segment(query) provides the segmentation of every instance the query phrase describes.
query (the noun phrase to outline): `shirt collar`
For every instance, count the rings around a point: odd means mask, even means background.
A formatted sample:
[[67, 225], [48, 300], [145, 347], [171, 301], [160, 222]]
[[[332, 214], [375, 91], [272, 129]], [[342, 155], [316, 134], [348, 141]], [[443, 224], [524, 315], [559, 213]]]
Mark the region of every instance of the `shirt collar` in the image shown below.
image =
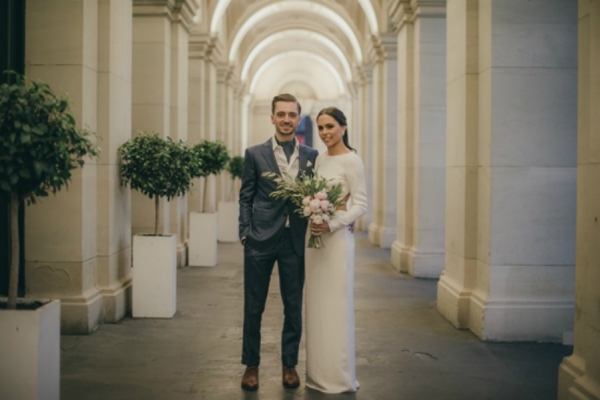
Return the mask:
[[[278, 146], [279, 146], [275, 136], [273, 136], [272, 139], [272, 147], [274, 151]], [[297, 139], [295, 138], [293, 139], [294, 143], [294, 149], [297, 150], [299, 149], [299, 143]]]

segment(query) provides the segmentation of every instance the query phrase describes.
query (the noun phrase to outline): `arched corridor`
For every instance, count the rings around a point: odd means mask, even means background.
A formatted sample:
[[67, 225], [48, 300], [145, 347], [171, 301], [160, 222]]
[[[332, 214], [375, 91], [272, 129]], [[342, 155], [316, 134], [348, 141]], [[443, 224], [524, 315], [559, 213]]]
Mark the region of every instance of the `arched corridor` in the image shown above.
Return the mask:
[[[178, 272], [178, 312], [172, 320], [141, 319], [126, 318], [119, 323], [102, 325], [92, 336], [62, 336], [62, 400], [172, 400], [189, 399], [222, 400], [245, 399], [280, 400], [286, 399], [439, 400], [530, 400], [555, 398], [557, 378], [555, 373], [562, 358], [570, 353], [571, 347], [554, 344], [524, 343], [485, 343], [468, 331], [454, 329], [435, 309], [436, 281], [416, 279], [396, 273], [389, 261], [389, 252], [369, 244], [364, 233], [357, 236], [358, 247], [356, 277], [357, 375], [362, 387], [356, 394], [326, 395], [301, 387], [296, 390], [286, 390], [281, 386], [279, 361], [282, 308], [276, 279], [272, 280], [263, 326], [263, 360], [261, 368], [261, 386], [258, 392], [244, 392], [239, 387], [241, 373], [240, 360], [243, 290], [242, 281], [241, 248], [236, 244], [221, 244], [219, 251], [220, 265], [215, 268], [184, 268]], [[299, 371], [304, 383], [304, 344], [301, 345]]]
[[[163, 389], [195, 398], [239, 398], [239, 333], [242, 307], [239, 270], [242, 260], [236, 243], [220, 243], [217, 268], [189, 269], [191, 214], [224, 215], [219, 203], [232, 200], [231, 179], [227, 173], [194, 180], [194, 190], [183, 197], [159, 201], [158, 232], [174, 236], [180, 307], [175, 320], [130, 320], [134, 287], [133, 236], [153, 230], [154, 204], [147, 197], [120, 185], [118, 147], [144, 130], [193, 146], [205, 140], [223, 142], [232, 156], [273, 136], [270, 99], [280, 92], [291, 92], [301, 101], [304, 120], [302, 138], [323, 152], [314, 120], [321, 107], [337, 106], [347, 114], [350, 142], [365, 163], [369, 209], [356, 226], [361, 243], [357, 285], [360, 399], [395, 399], [399, 393], [428, 393], [443, 399], [443, 390], [476, 399], [479, 394], [515, 399], [552, 388], [560, 400], [600, 400], [600, 116], [600, 0], [5, 0], [0, 7], [19, 20], [1, 27], [0, 65], [21, 70], [31, 80], [41, 79], [72, 99], [72, 111], [78, 125], [97, 132], [102, 155], [75, 172], [69, 188], [24, 209], [22, 281], [25, 297], [60, 299], [64, 389], [68, 399], [109, 388], [116, 394], [123, 387], [149, 396], [161, 390], [162, 360], [168, 360], [170, 383]], [[0, 215], [0, 296], [8, 277], [8, 212]], [[266, 329], [280, 329], [279, 315], [272, 300]], [[441, 379], [432, 387], [425, 386], [427, 375]], [[200, 388], [197, 379], [209, 379]], [[118, 349], [141, 350], [129, 354]]]

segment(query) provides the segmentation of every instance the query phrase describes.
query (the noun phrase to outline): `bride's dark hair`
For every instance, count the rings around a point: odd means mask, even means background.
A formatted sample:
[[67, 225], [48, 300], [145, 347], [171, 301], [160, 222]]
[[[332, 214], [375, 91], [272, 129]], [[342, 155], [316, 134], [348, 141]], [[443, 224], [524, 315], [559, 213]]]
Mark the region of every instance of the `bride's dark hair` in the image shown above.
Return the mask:
[[321, 110], [317, 115], [316, 120], [322, 115], [327, 115], [333, 118], [337, 121], [340, 126], [347, 127], [342, 138], [344, 145], [352, 151], [356, 152], [356, 150], [349, 145], [348, 134], [347, 122], [346, 117], [342, 111], [335, 107], [329, 107]]

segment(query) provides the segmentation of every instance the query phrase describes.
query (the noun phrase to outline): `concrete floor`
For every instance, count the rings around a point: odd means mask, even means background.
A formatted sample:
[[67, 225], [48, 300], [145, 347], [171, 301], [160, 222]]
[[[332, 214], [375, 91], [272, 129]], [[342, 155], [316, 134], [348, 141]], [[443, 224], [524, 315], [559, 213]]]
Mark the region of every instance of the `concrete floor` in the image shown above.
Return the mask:
[[242, 283], [242, 248], [236, 244], [219, 244], [219, 266], [212, 268], [186, 268], [178, 270], [178, 310], [174, 318], [167, 320], [126, 318], [117, 324], [103, 324], [94, 334], [83, 336], [61, 336], [61, 400], [68, 400], [168, 400], [191, 399], [228, 400], [246, 399], [267, 400], [293, 399], [428, 400], [501, 400], [551, 400], [556, 398], [558, 367], [563, 357], [571, 354], [573, 348], [556, 344], [520, 343], [483, 343], [469, 331], [457, 330], [436, 311], [436, 281], [414, 279], [396, 272], [389, 262], [390, 252], [370, 246], [363, 233], [357, 233], [356, 303], [357, 375], [362, 387], [356, 394], [326, 395], [304, 388], [304, 341], [302, 345], [298, 368], [302, 381], [300, 389], [290, 390], [282, 388], [279, 348], [282, 313], [275, 274], [263, 320], [263, 341], [259, 391], [251, 393], [239, 389], [243, 367], [240, 361], [243, 296]]

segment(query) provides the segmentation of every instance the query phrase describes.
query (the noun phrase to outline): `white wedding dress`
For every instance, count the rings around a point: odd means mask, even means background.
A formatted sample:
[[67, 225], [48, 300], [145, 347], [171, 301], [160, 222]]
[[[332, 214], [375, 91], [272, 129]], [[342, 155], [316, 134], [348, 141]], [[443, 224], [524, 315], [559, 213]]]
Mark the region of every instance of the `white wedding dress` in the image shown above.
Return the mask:
[[[340, 155], [332, 156], [325, 154], [317, 157], [315, 168], [319, 175], [332, 180], [331, 185], [342, 183], [342, 199], [350, 192], [346, 211], [338, 210], [329, 223], [331, 233], [325, 233], [322, 237], [325, 247], [321, 249], [306, 249], [305, 258], [306, 275], [305, 279], [306, 369], [307, 375], [306, 386], [327, 393], [355, 392], [360, 385], [356, 379], [355, 366], [354, 277], [355, 249], [354, 235], [349, 231], [348, 226], [366, 212], [367, 200], [363, 162], [357, 154], [352, 152]], [[307, 228], [307, 242], [311, 231]]]

